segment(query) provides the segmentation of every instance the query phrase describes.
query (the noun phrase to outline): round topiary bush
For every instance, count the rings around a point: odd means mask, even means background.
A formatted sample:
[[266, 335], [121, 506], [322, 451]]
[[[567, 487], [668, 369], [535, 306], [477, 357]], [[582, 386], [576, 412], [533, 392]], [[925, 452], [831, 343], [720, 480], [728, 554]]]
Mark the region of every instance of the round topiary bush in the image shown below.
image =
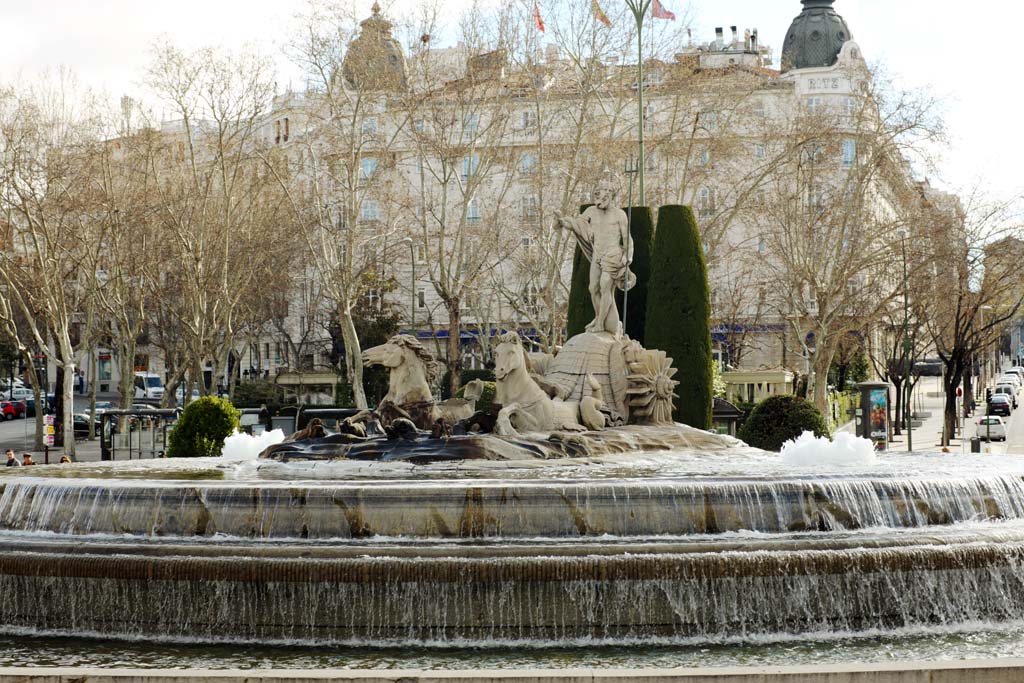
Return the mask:
[[188, 404], [170, 434], [167, 457], [195, 457], [220, 456], [225, 438], [231, 435], [239, 426], [240, 413], [229, 401], [208, 395]]
[[805, 431], [810, 431], [819, 436], [829, 436], [827, 424], [824, 418], [814, 405], [806, 400], [793, 395], [781, 395], [770, 397], [757, 404], [746, 420], [737, 436], [751, 446], [771, 451], [780, 451], [784, 442], [796, 438]]

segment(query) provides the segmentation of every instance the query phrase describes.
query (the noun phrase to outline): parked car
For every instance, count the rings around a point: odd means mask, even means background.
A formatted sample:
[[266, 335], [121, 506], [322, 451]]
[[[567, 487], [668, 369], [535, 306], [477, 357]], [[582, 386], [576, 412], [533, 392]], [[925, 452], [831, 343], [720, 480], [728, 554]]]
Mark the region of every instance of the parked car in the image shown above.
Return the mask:
[[1009, 398], [1005, 395], [1001, 394], [994, 394], [989, 401], [987, 415], [1000, 415], [1009, 416], [1012, 411], [1012, 405]]
[[1017, 391], [1011, 384], [998, 384], [993, 391], [993, 395], [1007, 395], [1011, 400], [1012, 408], [1015, 409], [1018, 407]]
[[976, 423], [977, 427], [976, 434], [978, 438], [991, 441], [1006, 441], [1007, 435], [1006, 424], [1002, 418], [998, 416], [985, 416], [978, 419]]
[[134, 385], [135, 389], [134, 398], [139, 399], [145, 399], [158, 401], [162, 399], [164, 392], [163, 380], [161, 376], [155, 373], [139, 372], [135, 372]]
[[17, 418], [25, 417], [26, 409], [25, 403], [22, 401], [0, 401], [0, 415], [6, 420], [11, 420]]
[[[26, 405], [26, 417], [35, 417], [36, 413], [35, 397], [30, 397], [24, 401]], [[49, 394], [46, 398], [46, 409], [43, 414], [51, 414], [55, 412], [55, 398], [53, 394]]]
[[1013, 389], [1015, 394], [1020, 392], [1021, 388], [1021, 384], [1015, 375], [1003, 375], [996, 380], [995, 385], [1010, 385]]
[[[89, 427], [89, 415], [84, 413], [73, 415], [73, 430], [76, 439], [83, 439], [88, 437]], [[93, 421], [95, 426], [94, 432], [99, 435], [100, 427], [100, 422], [98, 419]]]
[[11, 390], [3, 392], [3, 398], [10, 400], [18, 400], [23, 401], [34, 396], [33, 390], [25, 387], [16, 387]]

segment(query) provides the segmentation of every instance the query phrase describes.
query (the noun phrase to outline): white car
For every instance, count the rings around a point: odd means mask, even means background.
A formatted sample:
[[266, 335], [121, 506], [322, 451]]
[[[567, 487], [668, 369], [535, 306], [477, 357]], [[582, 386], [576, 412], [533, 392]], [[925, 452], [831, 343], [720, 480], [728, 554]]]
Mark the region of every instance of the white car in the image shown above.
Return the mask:
[[1011, 375], [1003, 375], [996, 380], [996, 385], [1011, 385], [1014, 389], [1015, 393], [1020, 391], [1021, 387], [1021, 382], [1015, 375], [1009, 374]]
[[983, 416], [977, 420], [976, 424], [977, 428], [976, 434], [978, 438], [991, 441], [1005, 441], [1007, 437], [1006, 424], [1001, 416]]
[[8, 398], [17, 401], [23, 401], [34, 397], [33, 390], [25, 387], [15, 387], [14, 389], [3, 392], [3, 398]]

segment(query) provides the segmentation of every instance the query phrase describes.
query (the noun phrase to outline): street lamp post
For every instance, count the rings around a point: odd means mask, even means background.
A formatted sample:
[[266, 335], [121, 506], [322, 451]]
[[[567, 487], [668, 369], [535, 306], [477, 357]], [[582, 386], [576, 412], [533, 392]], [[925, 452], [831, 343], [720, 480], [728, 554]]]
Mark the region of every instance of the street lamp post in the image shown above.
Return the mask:
[[412, 336], [416, 337], [416, 300], [415, 245], [414, 241], [409, 237], [405, 237], [402, 241], [403, 244], [408, 244], [410, 251], [411, 279], [410, 284], [410, 301], [411, 305], [410, 312], [410, 327]]
[[644, 18], [652, 0], [626, 0], [627, 5], [634, 16], [637, 28], [638, 59], [637, 64], [637, 77], [639, 125], [638, 129], [639, 157], [638, 189], [640, 205], [646, 205], [644, 176], [645, 164], [644, 119], [644, 88], [643, 65], [643, 46], [642, 37]]
[[911, 453], [913, 449], [912, 438], [912, 411], [911, 406], [912, 396], [911, 381], [913, 370], [913, 345], [909, 335], [909, 298], [907, 264], [906, 241], [907, 234], [903, 232], [900, 236], [901, 242], [903, 266], [904, 310], [903, 332], [904, 382], [904, 421], [907, 437], [907, 451]]

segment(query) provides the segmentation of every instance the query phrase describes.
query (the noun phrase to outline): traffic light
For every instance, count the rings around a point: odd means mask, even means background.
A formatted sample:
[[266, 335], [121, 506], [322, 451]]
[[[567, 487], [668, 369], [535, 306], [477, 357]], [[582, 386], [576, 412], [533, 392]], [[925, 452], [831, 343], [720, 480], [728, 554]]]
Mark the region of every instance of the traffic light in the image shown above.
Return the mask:
[[986, 388], [985, 393], [986, 391], [986, 403], [990, 403], [991, 402], [992, 394], [992, 389], [990, 388]]

